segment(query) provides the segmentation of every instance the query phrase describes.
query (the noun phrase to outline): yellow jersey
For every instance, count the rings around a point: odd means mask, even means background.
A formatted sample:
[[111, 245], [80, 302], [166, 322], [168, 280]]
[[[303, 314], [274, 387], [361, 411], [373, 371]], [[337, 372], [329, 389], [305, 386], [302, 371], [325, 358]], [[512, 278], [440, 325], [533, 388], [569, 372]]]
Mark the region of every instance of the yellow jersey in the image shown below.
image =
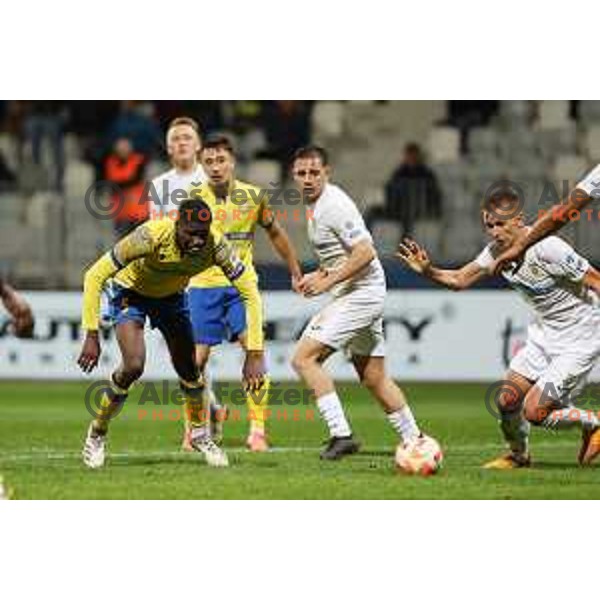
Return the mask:
[[[269, 207], [267, 191], [239, 180], [235, 180], [226, 198], [217, 198], [209, 183], [203, 183], [201, 187], [190, 190], [190, 196], [199, 198], [206, 202], [211, 209], [214, 229], [220, 233], [233, 247], [244, 266], [246, 276], [257, 282], [257, 276], [254, 266], [253, 256], [254, 238], [257, 225], [266, 228], [270, 227], [275, 220]], [[216, 265], [194, 276], [190, 281], [190, 287], [201, 288], [230, 287], [231, 283], [221, 267]]]
[[138, 227], [130, 234], [115, 244], [113, 248], [99, 259], [85, 274], [82, 319], [82, 329], [94, 331], [98, 329], [102, 288], [110, 277], [119, 285], [151, 298], [164, 298], [182, 291], [186, 288], [191, 277], [199, 272], [217, 266], [229, 285], [233, 285], [238, 289], [246, 307], [246, 318], [248, 326], [248, 350], [263, 350], [263, 340], [262, 303], [255, 277], [245, 276], [245, 267], [232, 246], [219, 231], [212, 228], [206, 245], [201, 253], [196, 255], [182, 254], [176, 241], [176, 223], [169, 219], [148, 221]]

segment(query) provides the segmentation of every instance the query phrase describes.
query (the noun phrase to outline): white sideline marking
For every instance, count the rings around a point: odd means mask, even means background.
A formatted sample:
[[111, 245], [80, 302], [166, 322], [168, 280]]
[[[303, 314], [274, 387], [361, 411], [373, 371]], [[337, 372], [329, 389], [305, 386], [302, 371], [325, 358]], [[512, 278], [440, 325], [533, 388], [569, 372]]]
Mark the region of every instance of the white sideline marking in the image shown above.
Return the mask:
[[[54, 452], [50, 450], [39, 449], [28, 453], [0, 453], [0, 462], [26, 462], [50, 460], [80, 459], [81, 451], [63, 452]], [[199, 453], [185, 452], [180, 450], [164, 451], [144, 451], [132, 450], [121, 452], [108, 452], [108, 458], [158, 458], [189, 457], [191, 461]], [[502, 451], [501, 445], [494, 443], [473, 443], [456, 445], [445, 448], [445, 452], [451, 454], [458, 454], [462, 451], [474, 448], [500, 452]], [[314, 446], [300, 447], [272, 447], [266, 454], [278, 454], [312, 452], [317, 453], [321, 450], [321, 446]], [[533, 451], [537, 448], [561, 448], [570, 447], [576, 450], [572, 440], [553, 440], [555, 441], [538, 442], [534, 444]], [[376, 447], [372, 446], [364, 447], [358, 456], [362, 453], [367, 455], [372, 452], [393, 454], [393, 445]], [[228, 454], [251, 454], [246, 448], [238, 447], [231, 448], [223, 447]]]
[[[39, 459], [52, 460], [61, 460], [81, 457], [81, 452], [59, 452], [43, 451], [41, 450], [28, 453], [21, 453], [17, 454], [7, 453], [0, 453], [0, 462], [5, 460], [14, 462], [25, 461], [39, 461]], [[155, 458], [178, 457], [188, 457], [192, 458], [201, 455], [196, 452], [185, 452], [180, 450], [168, 451], [141, 451], [134, 450], [125, 452], [107, 452], [108, 458], [138, 458], [142, 457]], [[317, 447], [273, 447], [265, 454], [274, 453], [288, 453], [311, 452], [317, 452], [321, 449]], [[250, 452], [244, 448], [224, 448], [228, 454], [250, 454]], [[386, 450], [392, 453], [391, 448], [385, 449], [371, 449], [377, 451], [382, 451]]]

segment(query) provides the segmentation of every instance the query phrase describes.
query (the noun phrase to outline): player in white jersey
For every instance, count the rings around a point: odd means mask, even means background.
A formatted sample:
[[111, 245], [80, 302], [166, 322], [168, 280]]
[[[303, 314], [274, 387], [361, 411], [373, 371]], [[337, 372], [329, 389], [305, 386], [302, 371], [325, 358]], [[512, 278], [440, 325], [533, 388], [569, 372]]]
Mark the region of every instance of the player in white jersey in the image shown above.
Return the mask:
[[372, 239], [355, 204], [341, 188], [329, 182], [330, 168], [327, 153], [320, 147], [310, 146], [296, 151], [292, 166], [293, 177], [305, 200], [313, 209], [313, 216], [308, 220], [309, 240], [319, 260], [320, 269], [303, 277], [296, 287], [298, 291], [310, 297], [327, 292], [332, 292], [332, 300], [312, 318], [296, 348], [292, 361], [293, 367], [316, 397], [318, 409], [329, 429], [330, 441], [321, 454], [322, 459], [334, 460], [358, 451], [359, 445], [354, 439], [332, 379], [322, 364], [339, 349], [348, 352], [361, 382], [381, 404], [392, 426], [405, 444], [420, 444], [424, 439], [402, 392], [385, 371], [385, 352], [383, 332], [383, 314], [386, 285], [384, 272], [373, 245]]
[[[584, 386], [587, 377], [600, 355], [600, 309], [597, 302], [600, 289], [600, 274], [566, 242], [556, 237], [549, 237], [529, 248], [520, 265], [513, 265], [502, 271], [502, 275], [514, 289], [521, 293], [534, 310], [534, 318], [529, 327], [527, 342], [512, 360], [497, 397], [503, 435], [510, 448], [510, 453], [486, 464], [487, 468], [508, 469], [530, 466], [529, 423], [555, 429], [579, 426], [582, 430], [582, 443], [578, 457], [581, 464], [589, 464], [600, 452], [600, 430], [597, 415], [590, 410], [578, 409], [573, 401]], [[406, 240], [400, 247], [398, 256], [413, 270], [450, 289], [462, 290], [493, 274], [495, 258], [528, 235], [529, 230], [520, 211], [518, 197], [511, 189], [502, 189], [487, 200], [482, 212], [483, 223], [492, 241], [474, 260], [460, 269], [446, 270], [433, 267], [425, 250], [412, 240]]]
[[207, 181], [207, 177], [199, 161], [199, 154], [201, 147], [201, 139], [199, 127], [196, 121], [188, 117], [179, 117], [170, 122], [166, 137], [167, 152], [173, 168], [152, 180], [152, 186], [150, 190], [150, 219], [173, 216], [173, 211], [178, 210], [181, 204], [188, 196], [190, 190]]

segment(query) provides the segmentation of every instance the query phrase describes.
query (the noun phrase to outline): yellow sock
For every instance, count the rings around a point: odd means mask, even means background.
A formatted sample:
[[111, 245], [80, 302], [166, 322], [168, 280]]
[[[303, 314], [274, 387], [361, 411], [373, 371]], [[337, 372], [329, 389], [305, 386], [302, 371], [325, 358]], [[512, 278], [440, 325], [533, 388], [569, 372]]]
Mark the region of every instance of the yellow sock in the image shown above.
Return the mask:
[[106, 434], [110, 421], [121, 409], [128, 395], [128, 390], [117, 386], [111, 378], [111, 384], [104, 389], [100, 402], [100, 405], [97, 411], [96, 416], [93, 421], [93, 429], [99, 433]]
[[[188, 405], [188, 394], [186, 394], [187, 389], [195, 389], [197, 385], [202, 386], [202, 390], [204, 390], [206, 385], [206, 381], [201, 374], [196, 383], [189, 383], [182, 380], [179, 382], [179, 386], [182, 392], [185, 399], [185, 409], [183, 412], [183, 427], [186, 434], [192, 427], [191, 419], [192, 407]], [[190, 398], [190, 403], [192, 403], [192, 398]]]
[[265, 414], [268, 407], [271, 382], [269, 377], [265, 377], [263, 384], [259, 390], [246, 392], [246, 401], [249, 414], [251, 432], [265, 433]]
[[208, 405], [204, 391], [204, 384], [203, 380], [192, 382], [180, 380], [180, 388], [184, 396], [185, 404], [185, 414], [186, 424], [193, 430], [200, 430], [203, 434], [208, 430], [209, 416]]

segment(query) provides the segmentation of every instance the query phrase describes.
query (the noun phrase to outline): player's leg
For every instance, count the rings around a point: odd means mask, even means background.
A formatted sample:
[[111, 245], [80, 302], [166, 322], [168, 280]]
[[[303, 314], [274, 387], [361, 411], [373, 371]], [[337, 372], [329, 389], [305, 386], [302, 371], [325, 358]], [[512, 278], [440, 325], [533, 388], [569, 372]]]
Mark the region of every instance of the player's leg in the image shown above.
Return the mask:
[[[211, 431], [214, 441], [221, 443], [223, 436], [223, 426], [225, 414], [225, 409], [219, 402], [212, 388], [212, 382], [206, 370], [212, 347], [221, 343], [225, 337], [223, 288], [202, 288], [192, 287], [187, 290], [187, 300], [192, 328], [193, 340], [195, 344], [195, 353], [196, 361], [200, 374], [204, 381], [206, 399], [208, 403], [211, 423]], [[186, 414], [184, 421], [184, 434], [182, 444], [182, 449], [187, 450], [191, 449], [190, 433], [191, 427]]]
[[192, 447], [204, 455], [209, 466], [222, 467], [228, 466], [228, 460], [226, 455], [212, 440], [210, 428], [210, 412], [202, 378], [196, 364], [195, 347], [192, 332], [192, 328], [183, 294], [171, 298], [162, 306], [158, 318], [154, 318], [152, 322], [161, 332], [169, 350], [173, 366], [179, 378], [180, 388], [184, 398], [185, 410], [191, 429], [190, 434]]
[[119, 413], [127, 397], [130, 387], [143, 373], [145, 358], [144, 324], [138, 320], [127, 320], [116, 324], [116, 336], [121, 355], [121, 362], [117, 369], [112, 373], [110, 385], [103, 390], [98, 410], [95, 417], [89, 427], [84, 445], [83, 454], [84, 463], [91, 468], [99, 468], [105, 463], [106, 441], [109, 424], [112, 418]]
[[530, 425], [523, 415], [523, 408], [524, 398], [535, 383], [516, 371], [509, 369], [502, 382], [502, 386], [497, 390], [495, 397], [495, 403], [500, 415], [500, 428], [510, 452], [484, 464], [484, 468], [504, 470], [526, 467], [530, 465], [529, 437]]
[[329, 430], [330, 440], [327, 446], [320, 455], [322, 459], [339, 459], [345, 455], [357, 452], [359, 447], [352, 437], [352, 432], [339, 398], [336, 392], [333, 380], [323, 367], [323, 364], [336, 350], [309, 336], [303, 336], [297, 345], [292, 361], [293, 368], [313, 394], [316, 399], [318, 409]]
[[386, 372], [384, 357], [352, 354], [352, 362], [361, 382], [382, 407], [391, 425], [403, 443], [414, 443], [421, 434], [410, 408], [407, 403], [404, 393]]
[[[255, 452], [264, 452], [268, 450], [268, 444], [266, 434], [265, 417], [269, 402], [270, 386], [270, 380], [267, 374], [264, 379], [264, 383], [259, 390], [246, 392], [246, 402], [248, 411], [249, 429], [249, 434], [246, 441], [246, 445], [249, 450]], [[224, 324], [228, 333], [229, 341], [239, 341], [245, 351], [247, 347], [246, 317], [244, 304], [238, 290], [232, 287], [226, 290], [224, 300]]]
[[[266, 417], [269, 401], [271, 382], [267, 373], [264, 378], [263, 384], [258, 390], [246, 392], [246, 402], [248, 413], [248, 419], [250, 424], [250, 428], [246, 443], [247, 448], [252, 452], [264, 452], [268, 451], [269, 447], [266, 434]], [[245, 331], [236, 337], [245, 351], [247, 338]]]
[[600, 452], [600, 421], [594, 411], [576, 407], [574, 402], [583, 387], [594, 364], [593, 355], [584, 351], [580, 353], [563, 353], [553, 359], [547, 370], [531, 389], [525, 398], [525, 417], [533, 424], [556, 430], [577, 427], [582, 430], [582, 442], [578, 457], [580, 464], [589, 464]]

